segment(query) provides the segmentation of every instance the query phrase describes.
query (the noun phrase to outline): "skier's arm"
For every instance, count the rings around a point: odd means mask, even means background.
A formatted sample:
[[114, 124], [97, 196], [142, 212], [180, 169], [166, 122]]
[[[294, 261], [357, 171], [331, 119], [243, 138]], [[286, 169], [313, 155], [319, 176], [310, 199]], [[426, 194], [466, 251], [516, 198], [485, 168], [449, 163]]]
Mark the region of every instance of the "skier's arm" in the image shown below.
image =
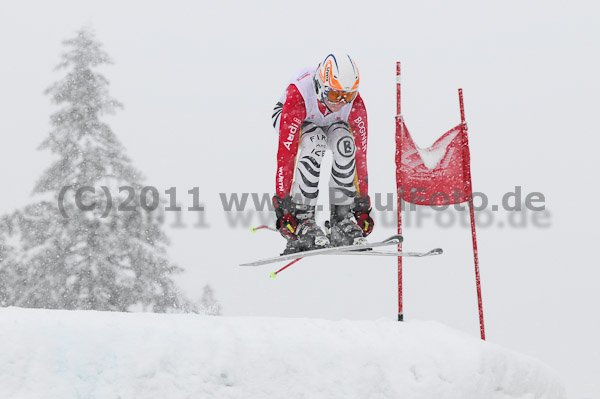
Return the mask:
[[368, 183], [367, 160], [367, 139], [368, 133], [367, 112], [361, 97], [359, 93], [353, 103], [353, 106], [350, 112], [348, 120], [355, 142], [356, 152], [355, 156], [356, 168], [356, 177], [355, 181], [357, 192], [357, 198], [368, 198]]
[[306, 116], [306, 112], [304, 99], [295, 85], [289, 85], [286, 91], [286, 96], [280, 117], [279, 138], [277, 161], [276, 184], [275, 195], [273, 198], [273, 203], [277, 219], [276, 224], [277, 230], [285, 237], [289, 239], [296, 239], [296, 229], [297, 223], [292, 213], [292, 202], [290, 196], [291, 187], [293, 180], [296, 156], [297, 156], [301, 126]]
[[299, 139], [301, 126], [306, 117], [306, 110], [304, 100], [296, 86], [292, 84], [287, 88], [285, 101], [280, 118], [279, 139], [277, 158], [276, 185], [275, 193], [280, 199], [290, 194], [293, 179], [296, 156], [298, 151]]
[[367, 146], [368, 126], [366, 109], [360, 95], [357, 95], [348, 119], [349, 124], [354, 137], [356, 150], [355, 156], [356, 170], [356, 176], [355, 181], [357, 193], [355, 200], [354, 212], [357, 223], [363, 231], [363, 235], [366, 236], [372, 232], [374, 226], [374, 222], [370, 215], [371, 208], [370, 199], [368, 192], [367, 151]]

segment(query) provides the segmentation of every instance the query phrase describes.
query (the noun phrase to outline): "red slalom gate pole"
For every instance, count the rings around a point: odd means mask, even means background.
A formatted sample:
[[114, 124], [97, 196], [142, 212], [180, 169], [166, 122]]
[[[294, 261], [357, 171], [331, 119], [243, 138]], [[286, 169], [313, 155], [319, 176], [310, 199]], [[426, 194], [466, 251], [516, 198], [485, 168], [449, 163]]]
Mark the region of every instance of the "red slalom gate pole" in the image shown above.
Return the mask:
[[463, 172], [468, 182], [470, 194], [468, 203], [469, 203], [472, 238], [474, 257], [475, 273], [478, 302], [481, 340], [485, 340], [485, 333], [481, 286], [479, 265], [476, 232], [472, 190], [472, 184], [470, 168], [470, 155], [467, 163], [465, 160], [464, 154], [469, 151], [468, 142], [468, 128], [466, 124], [462, 89], [458, 89], [462, 127], [463, 129]]
[[[403, 127], [403, 120], [401, 114], [401, 62], [396, 62], [396, 83], [397, 89], [396, 98], [397, 102], [396, 125], [396, 171], [397, 193], [397, 202], [398, 234], [402, 235], [402, 223], [401, 206], [402, 202], [401, 191], [401, 184], [400, 180], [401, 174], [400, 170], [401, 166]], [[401, 255], [398, 259], [398, 321], [403, 321], [403, 287], [402, 264], [402, 258]], [[398, 251], [402, 252], [402, 243], [398, 243]]]

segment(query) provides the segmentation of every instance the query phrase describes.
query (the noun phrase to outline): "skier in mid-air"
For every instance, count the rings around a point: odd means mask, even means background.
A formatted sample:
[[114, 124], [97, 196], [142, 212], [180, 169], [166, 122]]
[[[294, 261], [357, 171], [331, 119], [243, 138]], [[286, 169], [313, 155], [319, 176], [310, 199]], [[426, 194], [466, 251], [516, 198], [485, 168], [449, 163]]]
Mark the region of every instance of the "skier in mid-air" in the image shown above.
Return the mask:
[[[279, 136], [276, 179], [276, 194], [273, 199], [277, 219], [275, 228], [288, 240], [284, 254], [327, 247], [366, 243], [365, 237], [373, 231], [374, 222], [370, 215], [371, 207], [368, 192], [367, 157], [367, 114], [362, 98], [358, 93], [359, 73], [355, 63], [346, 53], [329, 54], [316, 68], [309, 68], [299, 71], [291, 80], [282, 99], [276, 105], [273, 115], [273, 124]], [[318, 187], [321, 163], [327, 149], [332, 150], [333, 162], [329, 185], [330, 214], [329, 236], [315, 223], [315, 211], [319, 192]]]

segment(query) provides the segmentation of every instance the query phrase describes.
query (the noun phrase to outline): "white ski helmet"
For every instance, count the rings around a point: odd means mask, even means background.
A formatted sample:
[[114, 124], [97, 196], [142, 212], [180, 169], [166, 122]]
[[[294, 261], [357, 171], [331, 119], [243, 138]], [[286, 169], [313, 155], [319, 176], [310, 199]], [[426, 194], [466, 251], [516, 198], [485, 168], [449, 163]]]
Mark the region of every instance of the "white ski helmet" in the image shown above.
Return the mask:
[[315, 74], [315, 86], [318, 99], [324, 101], [327, 97], [328, 91], [332, 90], [336, 92], [355, 93], [347, 98], [344, 97], [347, 103], [353, 100], [358, 89], [359, 83], [359, 72], [355, 63], [348, 54], [341, 53], [331, 53], [319, 65]]

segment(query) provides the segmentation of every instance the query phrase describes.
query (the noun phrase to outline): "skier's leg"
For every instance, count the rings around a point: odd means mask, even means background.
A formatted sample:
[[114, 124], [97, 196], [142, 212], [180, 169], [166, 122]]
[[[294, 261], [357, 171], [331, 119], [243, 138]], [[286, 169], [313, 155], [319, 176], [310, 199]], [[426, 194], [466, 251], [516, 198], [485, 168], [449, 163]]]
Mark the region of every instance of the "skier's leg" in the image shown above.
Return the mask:
[[363, 237], [362, 229], [357, 224], [353, 213], [354, 200], [356, 196], [355, 175], [355, 147], [354, 138], [347, 124], [343, 122], [337, 122], [330, 126], [327, 133], [328, 145], [333, 155], [333, 162], [329, 186], [330, 190], [331, 216], [331, 228], [330, 232], [331, 244], [335, 246], [358, 244], [366, 241]]
[[333, 163], [329, 185], [330, 191], [330, 203], [336, 205], [349, 205], [353, 203], [356, 195], [356, 188], [354, 183], [355, 177], [355, 148], [354, 139], [346, 122], [336, 122], [329, 127], [327, 133], [327, 144], [333, 155]]
[[307, 123], [302, 126], [302, 133], [300, 140], [294, 180], [291, 191], [292, 200], [294, 204], [294, 216], [298, 222], [297, 232], [298, 242], [289, 243], [286, 252], [301, 250], [309, 250], [329, 245], [329, 240], [315, 221], [315, 212], [319, 192], [318, 187], [321, 163], [327, 146], [325, 133], [320, 127], [312, 123]]
[[314, 206], [316, 205], [319, 192], [318, 187], [321, 163], [327, 146], [327, 141], [326, 136], [322, 128], [312, 123], [307, 123], [302, 126], [302, 134], [300, 138], [299, 148], [294, 180], [291, 191], [291, 195], [294, 203], [299, 204]]

